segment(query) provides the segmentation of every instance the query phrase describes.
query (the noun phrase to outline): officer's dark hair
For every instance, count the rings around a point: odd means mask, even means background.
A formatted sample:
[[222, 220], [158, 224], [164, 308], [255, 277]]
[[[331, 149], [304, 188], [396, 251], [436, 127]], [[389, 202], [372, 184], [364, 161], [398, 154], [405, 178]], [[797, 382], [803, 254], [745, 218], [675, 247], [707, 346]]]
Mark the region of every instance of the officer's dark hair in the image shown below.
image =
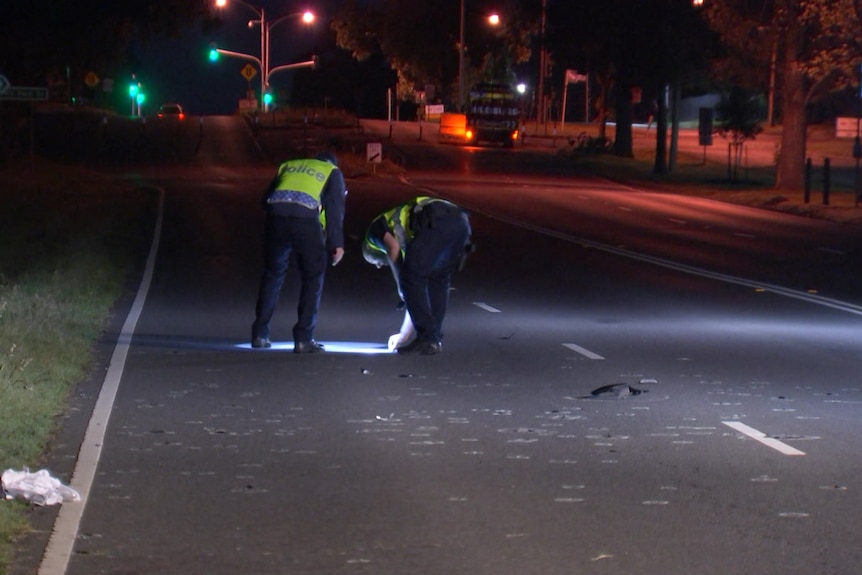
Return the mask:
[[315, 159], [322, 161], [328, 162], [332, 164], [337, 167], [338, 165], [338, 161], [337, 157], [333, 152], [327, 151], [322, 151], [316, 155]]
[[387, 254], [383, 241], [383, 237], [388, 230], [384, 217], [382, 215], [375, 218], [369, 226], [362, 247], [363, 256], [366, 261], [379, 267], [389, 265]]
[[389, 264], [388, 258], [385, 252], [371, 245], [368, 241], [364, 241], [362, 245], [362, 253], [365, 260], [369, 263], [379, 267], [388, 266]]

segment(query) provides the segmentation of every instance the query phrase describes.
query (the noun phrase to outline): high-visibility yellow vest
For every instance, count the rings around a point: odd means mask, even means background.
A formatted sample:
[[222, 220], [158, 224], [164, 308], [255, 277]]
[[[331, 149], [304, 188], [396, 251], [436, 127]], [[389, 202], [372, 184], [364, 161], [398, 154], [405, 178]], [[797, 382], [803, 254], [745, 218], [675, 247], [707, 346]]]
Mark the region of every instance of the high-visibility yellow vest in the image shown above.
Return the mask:
[[[404, 257], [407, 244], [413, 237], [415, 233], [411, 226], [412, 216], [420, 211], [428, 204], [432, 202], [441, 202], [452, 203], [442, 199], [426, 196], [421, 196], [395, 207], [379, 215], [376, 219], [383, 218], [389, 228], [398, 241], [401, 249], [401, 256]], [[386, 249], [382, 242], [382, 238], [373, 238], [367, 232], [365, 240], [369, 247], [380, 252], [386, 253]]]
[[325, 215], [321, 205], [321, 197], [329, 176], [337, 167], [328, 162], [314, 159], [301, 159], [297, 160], [290, 160], [280, 165], [276, 176], [277, 182], [274, 190], [267, 199], [267, 204], [282, 203], [295, 203], [319, 212], [321, 225], [325, 227]]

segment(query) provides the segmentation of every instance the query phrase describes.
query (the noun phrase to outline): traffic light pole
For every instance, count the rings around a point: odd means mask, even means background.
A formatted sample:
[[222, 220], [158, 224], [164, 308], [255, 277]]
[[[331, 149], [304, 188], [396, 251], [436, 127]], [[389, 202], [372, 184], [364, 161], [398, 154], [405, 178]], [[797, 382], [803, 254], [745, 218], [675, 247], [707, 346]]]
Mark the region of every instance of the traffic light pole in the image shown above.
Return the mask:
[[251, 61], [257, 65], [261, 71], [261, 104], [262, 104], [267, 84], [267, 76], [264, 65], [261, 59], [251, 55], [239, 52], [232, 51], [219, 48], [213, 48], [218, 54], [230, 57], [234, 57]]
[[[306, 25], [312, 23], [315, 19], [314, 13], [307, 11], [288, 14], [280, 17], [271, 22], [267, 21], [264, 8], [258, 8], [243, 0], [235, 0], [240, 4], [254, 12], [258, 19], [249, 21], [249, 28], [254, 24], [259, 25], [261, 37], [260, 46], [260, 59], [247, 54], [220, 49], [213, 47], [214, 51], [220, 54], [246, 59], [256, 63], [260, 69], [261, 79], [261, 88], [260, 99], [261, 107], [266, 110], [266, 97], [269, 86], [269, 79], [274, 72], [289, 69], [304, 67], [314, 67], [316, 59], [298, 63], [271, 68], [270, 55], [270, 41], [271, 29], [279, 23], [296, 16], [301, 16]], [[222, 8], [227, 5], [228, 0], [216, 0], [216, 6]]]

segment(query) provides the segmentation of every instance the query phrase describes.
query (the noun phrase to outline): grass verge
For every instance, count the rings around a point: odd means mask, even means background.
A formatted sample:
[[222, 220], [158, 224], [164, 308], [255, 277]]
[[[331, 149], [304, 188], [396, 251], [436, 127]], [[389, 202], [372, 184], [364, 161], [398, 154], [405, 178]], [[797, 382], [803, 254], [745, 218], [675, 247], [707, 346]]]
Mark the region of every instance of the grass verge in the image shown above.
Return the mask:
[[[154, 197], [130, 184], [78, 169], [37, 162], [28, 164], [0, 167], [0, 179], [5, 183], [0, 191], [0, 470], [43, 467], [42, 458], [73, 385], [82, 380], [91, 363], [93, 345], [107, 321], [112, 306], [122, 294], [133, 270], [140, 262], [151, 237], [155, 206]], [[11, 560], [15, 536], [27, 529], [26, 504], [16, 501], [0, 501], [0, 573], [5, 573]]]

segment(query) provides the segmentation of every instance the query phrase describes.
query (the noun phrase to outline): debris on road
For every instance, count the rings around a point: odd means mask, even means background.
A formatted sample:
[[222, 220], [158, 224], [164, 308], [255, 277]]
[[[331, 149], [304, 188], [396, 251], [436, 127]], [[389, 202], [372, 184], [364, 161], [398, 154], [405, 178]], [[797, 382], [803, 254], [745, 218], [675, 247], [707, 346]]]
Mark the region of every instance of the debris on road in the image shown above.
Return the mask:
[[39, 506], [50, 505], [72, 501], [80, 501], [80, 495], [73, 489], [62, 484], [58, 479], [51, 477], [48, 471], [43, 469], [33, 474], [26, 468], [22, 471], [8, 469], [2, 473], [2, 488], [3, 494], [6, 499], [22, 498], [29, 502]]
[[617, 383], [603, 386], [593, 390], [587, 398], [593, 398], [600, 397], [622, 399], [648, 392], [650, 390], [638, 389], [624, 383]]

